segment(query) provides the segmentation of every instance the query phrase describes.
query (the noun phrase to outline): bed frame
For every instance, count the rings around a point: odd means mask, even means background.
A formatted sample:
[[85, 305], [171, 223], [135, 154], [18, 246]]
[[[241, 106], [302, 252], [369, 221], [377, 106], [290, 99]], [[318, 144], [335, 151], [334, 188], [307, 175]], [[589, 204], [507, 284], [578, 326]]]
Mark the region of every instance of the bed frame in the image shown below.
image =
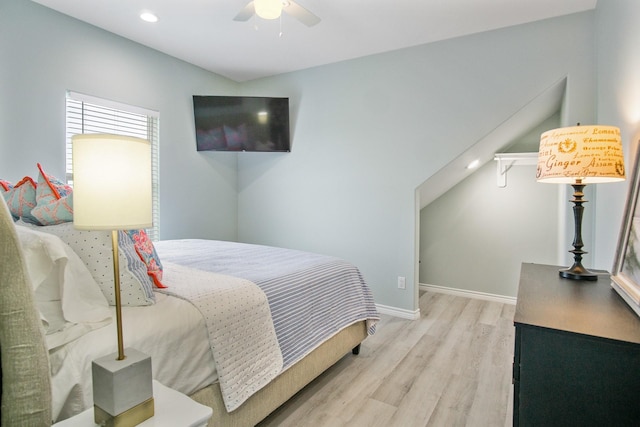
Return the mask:
[[361, 321], [346, 328], [318, 347], [301, 360], [282, 373], [266, 386], [258, 391], [236, 410], [230, 413], [226, 411], [218, 384], [211, 385], [194, 393], [189, 397], [212, 408], [213, 415], [208, 425], [210, 427], [242, 427], [253, 426], [262, 420], [350, 351], [357, 355], [359, 351], [360, 344], [367, 336], [365, 321]]

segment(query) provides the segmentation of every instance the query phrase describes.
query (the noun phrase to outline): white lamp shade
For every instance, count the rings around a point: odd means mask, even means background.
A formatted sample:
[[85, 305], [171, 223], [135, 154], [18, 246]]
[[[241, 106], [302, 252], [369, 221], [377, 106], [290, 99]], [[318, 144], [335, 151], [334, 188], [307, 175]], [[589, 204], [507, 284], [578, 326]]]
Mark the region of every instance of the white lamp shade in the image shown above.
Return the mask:
[[568, 127], [551, 130], [543, 133], [540, 142], [537, 169], [537, 180], [541, 182], [574, 184], [579, 180], [583, 184], [621, 181], [625, 179], [625, 171], [621, 137], [619, 128], [612, 126], [589, 125]]
[[74, 227], [80, 229], [102, 229], [117, 230], [148, 228], [152, 225], [151, 145], [147, 140], [126, 136], [103, 134], [83, 134], [72, 136], [73, 176], [73, 195]]
[[277, 19], [281, 14], [283, 6], [282, 0], [254, 0], [254, 6], [256, 14], [260, 17], [264, 19]]

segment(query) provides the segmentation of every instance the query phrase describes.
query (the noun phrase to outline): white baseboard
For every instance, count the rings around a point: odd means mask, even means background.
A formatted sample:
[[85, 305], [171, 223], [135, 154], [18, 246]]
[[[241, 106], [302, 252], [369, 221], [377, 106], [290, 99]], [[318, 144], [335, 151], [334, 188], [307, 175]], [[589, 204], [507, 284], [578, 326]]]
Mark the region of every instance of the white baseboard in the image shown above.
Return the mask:
[[[426, 284], [419, 284], [420, 290], [448, 294], [470, 298], [479, 299], [515, 305], [516, 303], [516, 297], [511, 297], [474, 291], [458, 289]], [[375, 304], [379, 313], [401, 318], [411, 320], [416, 320], [420, 318], [420, 310], [418, 309], [413, 311], [379, 304]]]
[[485, 300], [509, 304], [515, 305], [517, 299], [513, 297], [499, 295], [474, 291], [445, 287], [434, 285], [424, 284], [420, 283], [419, 286], [420, 290], [434, 292], [442, 293], [465, 297]]
[[378, 304], [376, 304], [377, 309], [379, 313], [410, 320], [416, 320], [420, 318], [420, 313], [419, 309], [414, 311]]

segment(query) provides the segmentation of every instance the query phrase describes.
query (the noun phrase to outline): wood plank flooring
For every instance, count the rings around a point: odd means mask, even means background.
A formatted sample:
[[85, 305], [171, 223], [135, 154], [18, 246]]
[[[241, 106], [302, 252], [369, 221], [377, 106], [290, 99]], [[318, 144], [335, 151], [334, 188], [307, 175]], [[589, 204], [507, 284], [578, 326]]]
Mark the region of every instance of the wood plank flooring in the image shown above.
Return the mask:
[[398, 426], [510, 426], [512, 421], [512, 404], [513, 394], [511, 380], [514, 340], [513, 316], [516, 306], [431, 292], [423, 292], [420, 298], [421, 318], [415, 322], [384, 315], [378, 325], [376, 334], [364, 340], [359, 356], [347, 355], [261, 423], [259, 427], [292, 426], [331, 426], [379, 427]]

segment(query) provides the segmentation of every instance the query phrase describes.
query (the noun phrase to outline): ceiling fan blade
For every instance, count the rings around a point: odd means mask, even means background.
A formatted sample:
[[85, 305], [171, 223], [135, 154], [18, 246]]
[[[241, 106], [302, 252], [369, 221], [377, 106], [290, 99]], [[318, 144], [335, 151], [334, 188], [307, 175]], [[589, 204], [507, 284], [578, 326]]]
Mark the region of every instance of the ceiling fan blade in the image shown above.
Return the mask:
[[293, 0], [288, 0], [283, 6], [283, 10], [288, 14], [292, 16], [300, 21], [304, 24], [308, 26], [313, 26], [319, 23], [321, 19], [305, 8], [301, 6]]
[[246, 21], [250, 19], [255, 13], [254, 1], [250, 1], [233, 19], [233, 20], [238, 21]]

